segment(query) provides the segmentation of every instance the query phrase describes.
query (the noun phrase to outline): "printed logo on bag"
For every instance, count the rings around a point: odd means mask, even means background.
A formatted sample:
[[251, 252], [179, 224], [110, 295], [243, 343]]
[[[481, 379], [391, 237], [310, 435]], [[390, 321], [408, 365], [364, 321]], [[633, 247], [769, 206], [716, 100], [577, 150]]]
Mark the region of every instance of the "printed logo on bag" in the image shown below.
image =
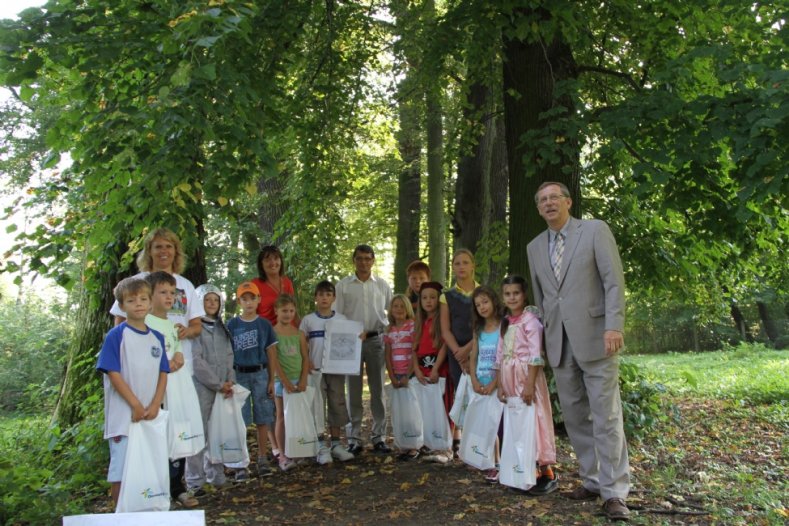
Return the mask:
[[519, 465], [514, 465], [512, 469], [514, 473], [523, 474], [524, 472], [523, 468], [518, 464]]
[[420, 435], [421, 434], [412, 432], [406, 431], [403, 432], [403, 437], [406, 438], [416, 438], [420, 436]]
[[146, 499], [150, 499], [159, 497], [168, 496], [169, 494], [168, 492], [164, 492], [154, 493], [152, 489], [148, 488], [147, 488], [141, 492], [142, 497]]
[[221, 451], [241, 451], [241, 447], [233, 447], [225, 442], [222, 442], [219, 447]]
[[155, 358], [157, 358], [161, 357], [162, 351], [161, 347], [157, 345], [153, 345], [155, 346], [152, 346], [150, 351], [152, 356]]
[[178, 434], [177, 438], [182, 441], [186, 441], [194, 439], [203, 436], [202, 434], [188, 435], [184, 432], [182, 432]]
[[318, 441], [317, 439], [311, 440], [306, 439], [303, 437], [299, 437], [297, 441], [298, 445], [307, 445], [317, 443]]
[[433, 430], [432, 433], [431, 432], [433, 438], [440, 439], [445, 439], [445, 435], [439, 431]]
[[484, 458], [488, 458], [488, 454], [487, 456], [483, 451], [482, 452], [478, 446], [475, 445], [471, 448], [474, 453], [483, 457]]

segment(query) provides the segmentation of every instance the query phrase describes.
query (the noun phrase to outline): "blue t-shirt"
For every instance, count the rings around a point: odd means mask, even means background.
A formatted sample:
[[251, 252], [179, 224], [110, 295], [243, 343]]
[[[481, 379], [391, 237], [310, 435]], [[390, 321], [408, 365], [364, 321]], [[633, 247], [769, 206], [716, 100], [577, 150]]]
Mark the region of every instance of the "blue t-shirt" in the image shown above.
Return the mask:
[[477, 378], [482, 385], [486, 385], [493, 380], [492, 368], [495, 361], [499, 337], [499, 329], [491, 332], [480, 332], [478, 338], [478, 345], [477, 368], [476, 372]]
[[260, 365], [266, 366], [268, 364], [267, 349], [278, 343], [272, 326], [268, 320], [258, 317], [251, 321], [246, 321], [237, 316], [228, 321], [227, 328], [232, 337], [234, 356], [234, 365], [245, 367]]

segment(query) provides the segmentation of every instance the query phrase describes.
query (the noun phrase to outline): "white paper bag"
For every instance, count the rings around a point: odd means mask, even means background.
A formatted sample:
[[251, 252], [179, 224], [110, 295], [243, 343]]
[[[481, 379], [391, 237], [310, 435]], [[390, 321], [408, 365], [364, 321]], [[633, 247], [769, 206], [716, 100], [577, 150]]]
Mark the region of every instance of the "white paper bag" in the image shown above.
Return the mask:
[[147, 511], [168, 511], [170, 506], [170, 486], [167, 444], [167, 411], [161, 410], [154, 420], [143, 420], [130, 424], [126, 454], [118, 503], [116, 509], [116, 513]]
[[170, 460], [184, 458], [197, 454], [205, 448], [205, 438], [199, 402], [193, 380], [187, 368], [183, 368], [168, 375], [167, 386], [165, 393], [164, 406], [168, 413], [168, 452]]
[[428, 383], [423, 385], [415, 378], [408, 383], [414, 387], [414, 391], [418, 400], [423, 422], [423, 435], [424, 445], [434, 451], [445, 451], [450, 450], [452, 443], [452, 436], [448, 418], [444, 407], [442, 395], [444, 388], [445, 378], [439, 378], [439, 382], [434, 384]]
[[504, 429], [499, 478], [500, 484], [523, 490], [531, 488], [536, 482], [536, 421], [535, 404], [526, 405], [520, 397], [509, 397], [504, 412]]
[[250, 394], [249, 390], [238, 384], [233, 384], [233, 397], [225, 398], [223, 392], [217, 392], [208, 423], [209, 431], [209, 457], [212, 463], [218, 463], [233, 464], [233, 467], [241, 468], [249, 465], [249, 455], [246, 440], [246, 427], [244, 423], [241, 410], [246, 399]]
[[309, 385], [304, 392], [289, 393], [283, 389], [284, 418], [285, 428], [285, 455], [290, 458], [312, 457], [316, 455], [319, 447], [312, 412], [312, 400], [315, 390]]
[[472, 392], [470, 379], [468, 374], [462, 373], [456, 390], [454, 394], [454, 399], [452, 407], [450, 411], [449, 416], [458, 428], [464, 428], [464, 421], [470, 396]]
[[312, 412], [316, 431], [319, 435], [325, 433], [325, 407], [323, 393], [321, 386], [322, 380], [322, 371], [311, 371], [308, 377], [308, 385], [314, 389], [314, 394], [312, 402]]
[[420, 449], [424, 444], [422, 416], [414, 387], [411, 383], [405, 388], [394, 388], [390, 383], [386, 386], [388, 398], [391, 404], [391, 417], [395, 447], [403, 450]]
[[465, 463], [481, 470], [495, 468], [495, 444], [504, 405], [497, 397], [495, 389], [490, 395], [472, 394], [465, 414], [463, 433], [458, 454]]

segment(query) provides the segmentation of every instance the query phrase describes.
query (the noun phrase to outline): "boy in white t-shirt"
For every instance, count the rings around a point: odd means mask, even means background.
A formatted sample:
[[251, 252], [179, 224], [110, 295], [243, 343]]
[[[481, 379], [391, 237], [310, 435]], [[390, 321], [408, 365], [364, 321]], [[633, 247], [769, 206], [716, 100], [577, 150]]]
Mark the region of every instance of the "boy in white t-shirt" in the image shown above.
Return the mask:
[[145, 320], [151, 305], [151, 288], [144, 279], [126, 278], [115, 287], [114, 294], [127, 320], [109, 331], [102, 346], [96, 368], [104, 374], [104, 411], [105, 417], [104, 438], [108, 439], [110, 448], [110, 463], [108, 474], [113, 502], [117, 506], [122, 480], [130, 423], [142, 420], [153, 420], [157, 416], [164, 397], [169, 367], [165, 351], [165, 342], [162, 335], [146, 326]]
[[[325, 411], [328, 405], [328, 425], [330, 433], [330, 446], [325, 445], [323, 436], [324, 429], [316, 428], [320, 442], [324, 443], [318, 452], [317, 461], [321, 464], [332, 463], [332, 458], [342, 461], [352, 460], [355, 456], [340, 444], [340, 428], [345, 426], [349, 421], [345, 395], [345, 375], [322, 374], [319, 387], [322, 395], [313, 409], [316, 413]], [[335, 300], [335, 287], [330, 281], [321, 281], [315, 287], [315, 297], [316, 311], [305, 316], [302, 320], [299, 328], [306, 336], [309, 346], [309, 357], [311, 365], [311, 376], [320, 374], [324, 349], [326, 324], [333, 320], [347, 320], [345, 316], [332, 310], [332, 305]], [[322, 418], [316, 418], [316, 422], [322, 421]]]

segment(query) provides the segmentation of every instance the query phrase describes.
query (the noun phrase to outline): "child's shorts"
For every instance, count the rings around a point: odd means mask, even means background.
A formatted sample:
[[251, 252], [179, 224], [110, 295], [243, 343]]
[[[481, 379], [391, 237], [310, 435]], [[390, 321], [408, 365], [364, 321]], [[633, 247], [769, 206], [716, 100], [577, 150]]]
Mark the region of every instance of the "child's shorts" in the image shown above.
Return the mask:
[[108, 482], [113, 483], [122, 481], [123, 470], [125, 462], [128, 440], [128, 436], [118, 436], [108, 439], [110, 453], [110, 461], [107, 478]]
[[250, 395], [242, 408], [242, 415], [246, 426], [253, 422], [257, 425], [270, 425], [274, 423], [274, 405], [272, 400], [268, 394], [268, 370], [264, 368], [259, 371], [251, 373], [244, 373], [236, 370], [236, 382], [251, 391]]
[[331, 427], [342, 427], [349, 423], [345, 392], [346, 378], [344, 375], [330, 374], [323, 374], [321, 382], [327, 407], [327, 424]]
[[[284, 387], [282, 383], [281, 383], [279, 379], [275, 379], [275, 396], [279, 398], [283, 397]], [[298, 378], [295, 379], [291, 378], [290, 380], [291, 384], [296, 385], [298, 384], [299, 380]]]

